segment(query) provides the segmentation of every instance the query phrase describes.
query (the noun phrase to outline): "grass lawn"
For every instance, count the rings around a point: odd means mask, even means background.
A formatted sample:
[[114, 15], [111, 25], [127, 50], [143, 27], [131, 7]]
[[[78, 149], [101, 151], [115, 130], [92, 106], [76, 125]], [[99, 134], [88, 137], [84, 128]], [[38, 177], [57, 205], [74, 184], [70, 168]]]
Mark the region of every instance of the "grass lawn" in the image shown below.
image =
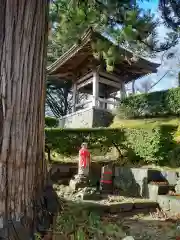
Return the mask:
[[110, 127], [115, 128], [125, 127], [132, 128], [137, 127], [141, 127], [156, 126], [157, 124], [166, 125], [168, 124], [178, 126], [180, 122], [180, 118], [159, 118], [141, 119], [134, 119], [130, 120], [126, 119], [118, 119], [116, 116], [114, 120]]

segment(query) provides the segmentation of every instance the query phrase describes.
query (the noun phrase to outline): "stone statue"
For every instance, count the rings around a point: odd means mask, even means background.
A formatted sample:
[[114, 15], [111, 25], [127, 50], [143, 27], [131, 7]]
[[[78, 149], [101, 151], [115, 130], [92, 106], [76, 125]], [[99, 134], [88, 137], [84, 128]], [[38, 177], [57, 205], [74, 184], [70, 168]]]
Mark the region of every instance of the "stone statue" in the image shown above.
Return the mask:
[[82, 143], [81, 148], [79, 151], [78, 171], [78, 174], [74, 176], [74, 179], [70, 180], [70, 184], [69, 184], [71, 188], [75, 190], [79, 188], [83, 188], [88, 186], [89, 181], [89, 177], [90, 159], [90, 152], [89, 152], [87, 147], [87, 143]]
[[87, 147], [87, 143], [82, 143], [81, 148], [79, 151], [79, 158], [78, 171], [78, 175], [81, 175], [79, 176], [83, 175], [85, 177], [89, 177], [89, 173], [90, 161], [90, 152], [89, 152]]

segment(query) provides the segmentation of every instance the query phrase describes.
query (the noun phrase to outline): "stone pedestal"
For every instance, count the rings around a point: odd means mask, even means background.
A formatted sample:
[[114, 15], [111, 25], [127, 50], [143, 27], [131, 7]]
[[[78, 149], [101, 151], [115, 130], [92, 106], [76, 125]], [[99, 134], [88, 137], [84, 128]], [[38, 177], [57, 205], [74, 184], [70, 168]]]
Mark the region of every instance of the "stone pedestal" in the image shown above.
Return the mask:
[[87, 187], [86, 187], [82, 189], [78, 192], [76, 197], [81, 199], [82, 200], [94, 200], [94, 201], [102, 199], [101, 198], [101, 196], [99, 192], [97, 192], [95, 188]]
[[82, 175], [75, 175], [74, 179], [71, 179], [69, 185], [70, 188], [74, 190], [78, 190], [80, 188], [84, 188], [88, 186], [89, 182], [89, 180], [86, 176]]

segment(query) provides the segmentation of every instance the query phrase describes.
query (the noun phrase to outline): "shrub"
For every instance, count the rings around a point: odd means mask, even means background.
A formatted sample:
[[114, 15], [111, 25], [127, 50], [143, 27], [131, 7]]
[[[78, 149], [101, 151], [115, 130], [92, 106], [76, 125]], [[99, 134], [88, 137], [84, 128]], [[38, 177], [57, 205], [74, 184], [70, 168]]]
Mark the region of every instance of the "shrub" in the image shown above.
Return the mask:
[[127, 143], [129, 147], [133, 149], [136, 155], [137, 155], [148, 163], [152, 162], [161, 164], [165, 164], [168, 160], [168, 154], [175, 146], [175, 144], [173, 140], [173, 133], [175, 132], [176, 128], [176, 127], [169, 125], [162, 125], [151, 128], [147, 128], [130, 129], [130, 132], [127, 133]]
[[59, 123], [57, 118], [51, 117], [45, 117], [45, 126], [48, 127], [58, 127], [58, 125]]
[[163, 164], [167, 163], [168, 157], [168, 152], [174, 148], [173, 135], [176, 127], [169, 125], [158, 126], [134, 129], [131, 128], [127, 129], [124, 128], [120, 129], [119, 128], [115, 129], [111, 128], [107, 129], [106, 128], [90, 129], [46, 129], [47, 143], [51, 145], [52, 149], [63, 155], [77, 155], [81, 144], [84, 141], [88, 142], [89, 147], [93, 152], [93, 149], [99, 149], [103, 153], [113, 147], [115, 147], [119, 150], [125, 149], [128, 150], [136, 156], [148, 163], [151, 162]]
[[145, 94], [141, 94], [133, 95], [122, 100], [120, 104], [118, 109], [117, 114], [121, 119], [125, 118], [129, 119], [147, 117], [152, 117], [173, 116], [179, 116], [180, 112], [180, 88], [177, 88], [173, 89]]

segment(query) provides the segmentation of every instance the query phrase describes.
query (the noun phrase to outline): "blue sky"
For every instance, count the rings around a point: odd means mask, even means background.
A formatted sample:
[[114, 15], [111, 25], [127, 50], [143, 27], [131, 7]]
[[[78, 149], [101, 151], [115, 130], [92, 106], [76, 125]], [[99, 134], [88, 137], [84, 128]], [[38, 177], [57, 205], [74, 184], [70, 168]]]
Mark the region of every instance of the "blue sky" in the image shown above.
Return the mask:
[[[170, 74], [166, 75], [160, 82], [160, 83], [155, 86], [152, 90], [152, 91], [156, 91], [166, 89], [167, 89], [178, 86], [177, 85], [177, 75], [178, 69], [177, 64], [177, 60], [173, 59], [172, 59], [168, 61], [164, 61], [163, 65], [159, 68], [157, 74], [153, 74], [143, 78], [139, 80], [137, 80], [136, 86], [140, 85], [141, 83], [150, 79], [150, 81], [155, 82], [159, 80], [165, 73], [168, 69], [170, 70]], [[158, 10], [158, 0], [150, 0], [148, 1], [140, 1], [139, 4], [143, 9], [151, 9], [151, 12], [155, 14], [157, 17], [160, 16]], [[160, 40], [164, 40], [163, 39], [167, 30], [165, 26], [164, 25], [160, 25], [158, 29], [159, 37]], [[161, 62], [161, 56], [157, 56], [157, 58], [155, 59], [149, 59], [152, 61]]]
[[142, 8], [146, 9], [150, 9], [153, 11], [151, 12], [157, 13], [158, 5], [158, 0], [148, 0], [150, 1], [145, 1], [141, 2], [140, 0], [140, 3], [139, 3]]

